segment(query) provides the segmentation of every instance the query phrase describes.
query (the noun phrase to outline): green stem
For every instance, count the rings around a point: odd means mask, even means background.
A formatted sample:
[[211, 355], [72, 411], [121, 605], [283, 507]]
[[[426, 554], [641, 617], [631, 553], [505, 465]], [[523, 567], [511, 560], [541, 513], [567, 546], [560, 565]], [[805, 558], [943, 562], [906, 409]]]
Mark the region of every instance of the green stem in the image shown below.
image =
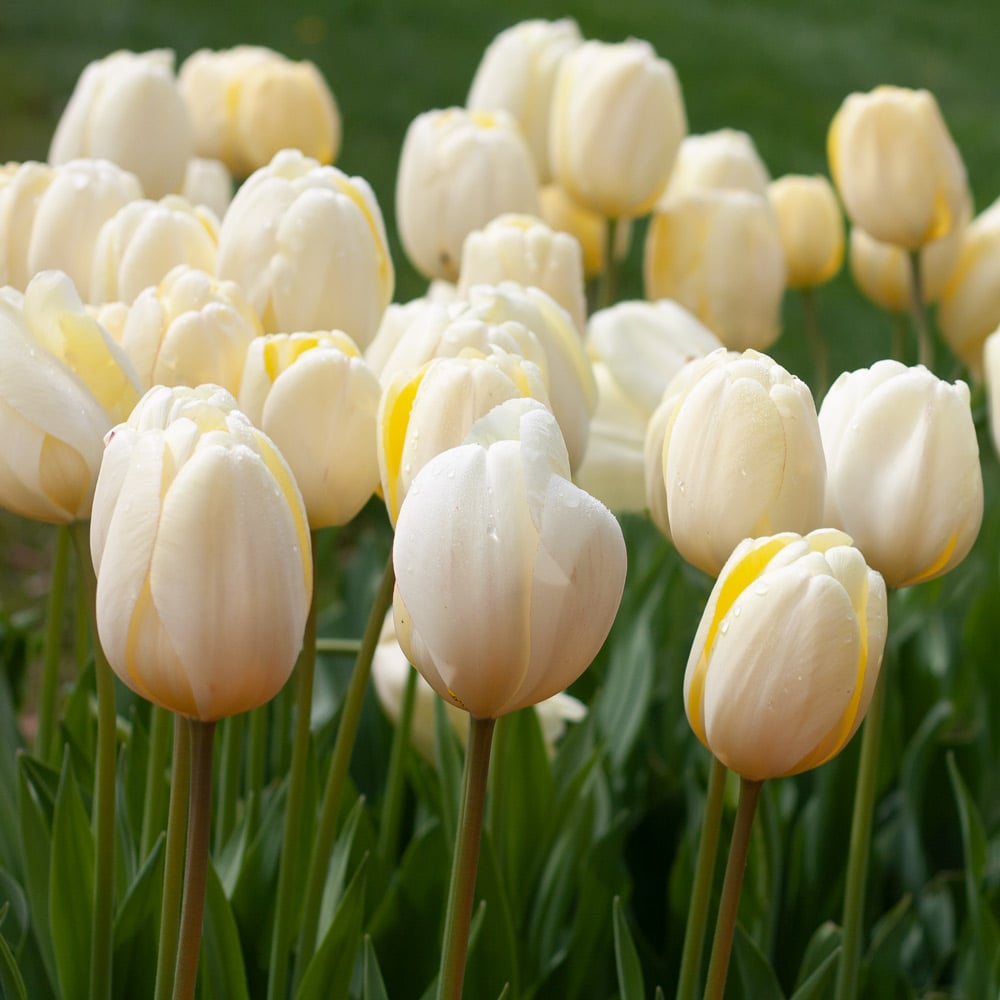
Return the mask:
[[928, 370], [933, 371], [934, 359], [934, 349], [927, 319], [926, 307], [923, 298], [923, 294], [920, 261], [920, 250], [915, 250], [908, 254], [911, 279], [910, 283], [911, 293], [911, 314], [917, 336], [918, 348], [918, 363], [924, 365]]
[[306, 881], [306, 889], [295, 976], [296, 988], [315, 950], [318, 925], [327, 868], [335, 839], [341, 796], [358, 728], [373, 657], [385, 615], [391, 606], [395, 577], [390, 553], [366, 627], [345, 698], [320, 810], [320, 816]]
[[149, 746], [144, 794], [139, 857], [144, 860], [151, 850], [163, 825], [164, 802], [163, 787], [163, 777], [170, 748], [171, 712], [153, 704], [151, 711]]
[[819, 321], [815, 290], [809, 287], [803, 287], [801, 293], [807, 334], [810, 344], [814, 362], [814, 396], [818, 405], [825, 395], [829, 384], [829, 354], [827, 344], [823, 336]]
[[97, 742], [95, 764], [95, 783], [92, 807], [95, 849], [93, 926], [91, 932], [90, 1000], [106, 1000], [111, 994], [114, 900], [115, 805], [116, 765], [116, 735], [117, 719], [113, 674], [100, 644], [96, 620], [96, 580], [89, 545], [89, 522], [79, 521], [70, 526], [78, 558], [79, 578], [93, 632], [97, 710]]
[[739, 802], [732, 836], [710, 960], [704, 1000], [722, 1000], [724, 993], [750, 839], [751, 832], [762, 782], [741, 777]]
[[470, 716], [468, 745], [465, 762], [462, 798], [458, 822], [458, 832], [453, 860], [438, 985], [438, 1000], [461, 1000], [479, 856], [491, 748], [495, 719], [480, 719]]
[[398, 849], [400, 829], [402, 819], [405, 766], [410, 747], [410, 736], [417, 689], [417, 671], [411, 666], [408, 672], [401, 705], [399, 718], [393, 740], [386, 782], [386, 788], [379, 830], [378, 846], [379, 856], [394, 863]]
[[619, 219], [610, 218], [606, 221], [603, 269], [600, 279], [597, 307], [601, 309], [609, 307], [614, 303], [617, 292], [617, 276], [616, 241]]
[[38, 725], [36, 739], [36, 755], [51, 766], [58, 766], [58, 756], [55, 738], [56, 703], [58, 694], [61, 645], [70, 548], [70, 531], [66, 526], [61, 525], [56, 529], [49, 597], [47, 605], [41, 684], [38, 709]]
[[213, 838], [215, 855], [220, 855], [236, 827], [240, 783], [243, 759], [243, 748], [246, 723], [246, 712], [223, 719], [220, 725], [222, 746], [220, 755], [217, 800]]
[[853, 1000], [857, 993], [862, 947], [864, 909], [870, 845], [878, 772], [878, 760], [884, 719], [886, 678], [888, 671], [883, 667], [877, 682], [864, 724], [851, 829], [842, 922], [843, 940], [835, 997], [839, 1000]]
[[191, 749], [191, 771], [184, 884], [173, 995], [173, 1000], [193, 1000], [196, 984], [203, 921], [209, 854], [213, 744], [216, 722], [186, 719]]
[[725, 787], [728, 769], [713, 755], [711, 766], [691, 897], [689, 905], [678, 985], [676, 994], [677, 1000], [693, 1000], [697, 993], [700, 975], [708, 909], [715, 875]]
[[[317, 593], [314, 589], [305, 628], [304, 640], [296, 668], [297, 692], [294, 742], [285, 811], [283, 836], [279, 867], [275, 916], [271, 945], [267, 1000], [278, 1000], [287, 996], [290, 947], [296, 925], [295, 900], [296, 868], [299, 852], [309, 746], [316, 653]], [[312, 561], [316, 565], [317, 549], [317, 533], [312, 532]]]
[[169, 1000], [172, 991], [177, 951], [184, 859], [188, 799], [191, 769], [191, 751], [190, 730], [183, 717], [175, 714], [173, 718], [173, 754], [165, 849], [165, 856], [161, 913], [154, 996], [154, 1000]]
[[331, 655], [345, 655], [356, 656], [362, 643], [356, 639], [328, 638], [321, 638], [316, 640], [316, 652]]
[[270, 705], [266, 704], [253, 709], [249, 714], [249, 727], [247, 773], [247, 809], [246, 829], [247, 844], [253, 841], [259, 823], [266, 769], [268, 748], [268, 726]]

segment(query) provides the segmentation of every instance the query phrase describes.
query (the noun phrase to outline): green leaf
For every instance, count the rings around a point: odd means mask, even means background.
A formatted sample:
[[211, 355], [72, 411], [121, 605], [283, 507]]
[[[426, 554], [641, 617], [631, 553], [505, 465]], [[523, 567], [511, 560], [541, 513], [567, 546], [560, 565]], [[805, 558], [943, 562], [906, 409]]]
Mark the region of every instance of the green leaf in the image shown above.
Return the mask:
[[88, 993], [94, 890], [94, 841], [89, 821], [70, 764], [70, 753], [66, 752], [53, 816], [49, 892], [49, 915], [59, 983], [63, 1000], [86, 1000]]
[[642, 1000], [645, 996], [645, 985], [640, 960], [629, 928], [627, 919], [623, 912], [619, 895], [615, 896], [612, 907], [614, 940], [618, 987], [622, 1000]]
[[796, 991], [800, 990], [816, 971], [824, 965], [832, 954], [836, 953], [841, 948], [842, 930], [830, 920], [820, 925], [813, 934], [809, 942], [801, 963], [796, 981]]
[[0, 867], [0, 931], [15, 951], [19, 951], [28, 933], [30, 918], [30, 912], [27, 899], [21, 886], [8, 872]]
[[4, 936], [0, 934], [0, 992], [5, 1000], [27, 1000], [27, 993], [24, 981], [19, 970], [10, 947]]
[[202, 997], [211, 998], [225, 998], [229, 1000], [248, 1000], [249, 992], [240, 939], [234, 914], [213, 865], [209, 864], [207, 873], [205, 911], [199, 973]]
[[459, 806], [462, 794], [463, 776], [463, 756], [460, 743], [448, 718], [444, 702], [440, 699], [435, 699], [435, 756], [441, 791], [440, 812], [447, 850], [450, 856], [453, 852], [457, 827]]
[[165, 834], [161, 833], [146, 860], [125, 892], [116, 914], [114, 925], [114, 966], [113, 983], [115, 995], [123, 1000], [133, 997], [152, 996], [154, 992], [159, 923], [163, 878]]
[[863, 962], [861, 980], [866, 997], [894, 997], [899, 995], [903, 977], [903, 965], [901, 953], [908, 933], [913, 925], [912, 897], [906, 895], [876, 923], [872, 931], [872, 940]]
[[362, 989], [362, 1000], [388, 1000], [388, 995], [370, 935], [365, 935], [363, 942]]
[[737, 924], [734, 937], [732, 958], [736, 970], [730, 969], [730, 975], [736, 972], [743, 989], [743, 995], [750, 1000], [784, 1000], [784, 995], [769, 961], [752, 938]]
[[827, 955], [812, 971], [795, 991], [790, 1000], [820, 1000], [827, 995], [827, 986], [833, 980], [841, 950], [838, 945], [834, 950]]
[[360, 942], [364, 914], [366, 861], [363, 861], [350, 882], [327, 933], [306, 969], [296, 1000], [326, 1000], [330, 997], [347, 997]]
[[358, 798], [343, 824], [343, 828], [337, 837], [330, 857], [321, 905], [321, 910], [318, 928], [318, 938], [322, 939], [332, 922], [341, 898], [354, 843], [364, 810], [365, 802], [363, 798]]
[[19, 730], [7, 676], [0, 670], [0, 864], [17, 878], [23, 877], [21, 859], [17, 813], [18, 773], [17, 757], [19, 749]]

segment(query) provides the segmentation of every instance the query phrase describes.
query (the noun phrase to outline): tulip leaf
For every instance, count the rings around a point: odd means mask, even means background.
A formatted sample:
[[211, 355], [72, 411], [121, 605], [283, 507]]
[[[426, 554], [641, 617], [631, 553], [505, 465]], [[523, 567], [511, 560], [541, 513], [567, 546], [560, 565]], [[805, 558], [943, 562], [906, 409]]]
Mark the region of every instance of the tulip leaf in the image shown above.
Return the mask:
[[640, 960], [628, 925], [628, 921], [622, 909], [620, 897], [615, 895], [612, 908], [615, 953], [619, 993], [622, 1000], [644, 1000], [646, 993]]
[[365, 799], [358, 798], [348, 815], [338, 836], [330, 856], [322, 900], [318, 936], [321, 939], [331, 924], [342, 896], [352, 852], [360, 822], [364, 814]]
[[862, 964], [861, 983], [866, 995], [881, 997], [897, 996], [903, 973], [902, 950], [914, 924], [912, 898], [906, 895], [873, 926], [869, 947]]
[[730, 977], [738, 978], [743, 990], [743, 995], [749, 1000], [784, 1000], [784, 994], [770, 963], [757, 944], [746, 932], [741, 925], [737, 924], [733, 941], [732, 964], [736, 967], [730, 969]]
[[441, 787], [441, 818], [447, 848], [449, 855], [453, 852], [456, 834], [458, 815], [463, 783], [463, 756], [460, 744], [448, 718], [445, 703], [439, 698], [435, 698], [435, 759]]
[[22, 877], [17, 814], [18, 774], [17, 757], [19, 750], [19, 731], [9, 686], [6, 675], [0, 670], [0, 864], [17, 877]]
[[822, 960], [798, 987], [789, 1000], [822, 1000], [827, 994], [828, 987], [831, 982], [836, 971], [841, 950], [839, 945]]
[[229, 1000], [248, 1000], [249, 994], [246, 972], [236, 920], [214, 867], [210, 862], [207, 873], [204, 921], [199, 969], [202, 996], [225, 998]]
[[58, 977], [63, 1000], [85, 1000], [88, 993], [94, 890], [94, 843], [90, 825], [70, 763], [70, 753], [66, 752], [53, 816], [49, 892], [49, 912]]
[[4, 1000], [27, 1000], [27, 991], [23, 978], [15, 960], [13, 952], [5, 937], [0, 933], [0, 992]]
[[30, 918], [30, 912], [27, 899], [21, 886], [8, 872], [0, 867], [0, 930], [16, 952], [19, 951], [28, 933]]
[[362, 1000], [388, 1000], [388, 996], [375, 951], [370, 936], [366, 934], [363, 941], [362, 988]]
[[354, 875], [344, 894], [330, 927], [307, 967], [295, 1000], [325, 1000], [330, 997], [347, 997], [361, 940], [361, 932], [364, 919], [366, 863], [365, 858]]
[[841, 947], [842, 931], [837, 925], [830, 921], [826, 921], [817, 928], [810, 939], [801, 962], [796, 981], [796, 996], [799, 991], [818, 969], [825, 965], [830, 956], [838, 951]]
[[125, 892], [114, 921], [114, 974], [113, 979], [116, 995], [123, 998], [154, 995], [158, 932], [163, 879], [165, 834], [161, 833], [149, 854]]

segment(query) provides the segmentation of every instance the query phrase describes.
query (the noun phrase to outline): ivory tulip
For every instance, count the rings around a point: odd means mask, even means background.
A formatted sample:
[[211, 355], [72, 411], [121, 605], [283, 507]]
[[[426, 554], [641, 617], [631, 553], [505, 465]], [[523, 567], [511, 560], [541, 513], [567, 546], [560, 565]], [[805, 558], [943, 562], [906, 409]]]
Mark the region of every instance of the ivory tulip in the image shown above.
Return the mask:
[[9, 287], [0, 294], [0, 438], [5, 442], [0, 454], [0, 505], [16, 513], [35, 519], [63, 524], [89, 517], [105, 436], [112, 426], [125, 418], [139, 398], [140, 387], [127, 357], [99, 324], [87, 313], [71, 281], [59, 272], [42, 272], [32, 280], [23, 296]]
[[625, 581], [626, 550], [618, 522], [600, 503], [572, 484], [565, 446], [553, 415], [535, 400], [512, 400], [498, 407], [472, 427], [465, 444], [441, 453], [422, 469], [400, 510], [393, 547], [396, 584], [394, 611], [397, 636], [405, 654], [442, 698], [479, 718], [493, 718], [544, 700], [569, 686], [591, 662], [606, 638], [619, 604]]
[[986, 339], [984, 346], [983, 361], [984, 380], [987, 388], [991, 435], [995, 451], [1000, 452], [1000, 327]]
[[274, 696], [289, 677], [300, 649], [312, 588], [311, 548], [305, 510], [293, 476], [272, 442], [236, 409], [236, 400], [217, 386], [171, 389], [158, 385], [145, 395], [128, 419], [109, 438], [98, 481], [91, 527], [91, 547], [97, 578], [97, 626], [101, 644], [115, 673], [128, 687], [154, 703], [185, 716], [208, 722], [257, 707]]
[[792, 533], [743, 540], [733, 552], [717, 580], [700, 623], [687, 664], [683, 698], [688, 719], [697, 737], [721, 762], [745, 778], [756, 781], [799, 773], [825, 763], [842, 749], [861, 724], [870, 703], [881, 667], [887, 630], [886, 589], [881, 576], [866, 565], [862, 555], [841, 532], [822, 528], [803, 537]]
[[208, 158], [192, 157], [188, 162], [181, 194], [192, 205], [203, 206], [211, 211], [220, 219], [225, 213], [233, 197], [233, 178], [226, 166], [220, 160]]
[[[555, 182], [543, 186], [539, 192], [541, 218], [551, 229], [571, 235], [579, 242], [581, 249], [585, 278], [592, 278], [602, 273], [606, 251], [607, 233], [607, 220], [599, 214], [577, 203]], [[630, 227], [624, 224], [627, 220], [623, 220], [616, 230], [616, 240], [623, 231], [628, 236]]]
[[889, 587], [904, 587], [942, 575], [963, 560], [978, 535], [983, 513], [983, 487], [977, 439], [971, 412], [969, 391], [965, 382], [946, 383], [921, 366], [911, 368], [886, 359], [868, 368], [840, 375], [825, 398], [818, 418], [828, 466], [824, 523], [848, 532], [871, 566], [880, 571]]
[[808, 176], [788, 174], [770, 183], [767, 194], [776, 218], [784, 252], [788, 288], [814, 288], [827, 282], [839, 272], [843, 262], [845, 241], [841, 210], [830, 182], [821, 175]]
[[273, 334], [255, 338], [249, 346], [240, 386], [239, 403], [241, 410], [272, 439], [288, 463], [303, 495], [311, 530], [345, 524], [356, 515], [376, 490], [379, 481], [376, 442], [376, 420], [381, 391], [378, 380], [361, 357], [356, 345], [345, 334], [335, 331], [328, 333]]
[[751, 136], [747, 132], [731, 129], [721, 129], [713, 132], [686, 136], [680, 144], [667, 187], [662, 197], [664, 202], [691, 192], [721, 189], [742, 190], [765, 196], [771, 176], [759, 154]]

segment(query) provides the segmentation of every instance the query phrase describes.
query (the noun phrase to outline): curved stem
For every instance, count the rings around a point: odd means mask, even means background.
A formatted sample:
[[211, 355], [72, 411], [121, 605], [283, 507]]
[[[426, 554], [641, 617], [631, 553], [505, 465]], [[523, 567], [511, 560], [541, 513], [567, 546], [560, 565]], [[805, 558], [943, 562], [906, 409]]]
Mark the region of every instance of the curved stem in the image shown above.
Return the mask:
[[191, 772], [183, 898], [178, 941], [177, 961], [174, 982], [173, 1000], [193, 1000], [197, 978], [209, 857], [209, 841], [211, 808], [212, 756], [216, 722], [185, 719], [189, 731], [191, 752]]
[[49, 597], [47, 605], [41, 684], [38, 708], [38, 724], [35, 747], [37, 756], [52, 766], [58, 766], [58, 755], [55, 743], [55, 724], [62, 634], [68, 571], [70, 543], [70, 531], [64, 524], [56, 529]]
[[918, 345], [918, 362], [933, 372], [934, 358], [934, 349], [927, 319], [926, 308], [923, 297], [922, 281], [920, 263], [920, 250], [915, 250], [908, 254], [911, 279], [910, 283], [911, 293], [911, 314], [916, 332]]
[[379, 829], [378, 848], [380, 856], [394, 863], [397, 854], [403, 806], [405, 764], [409, 749], [413, 712], [416, 699], [417, 672], [411, 665], [405, 684], [398, 723], [394, 734], [386, 782], [386, 788]]
[[884, 665], [877, 682], [864, 724], [851, 829], [842, 921], [843, 941], [835, 995], [838, 1000], [851, 1000], [856, 996], [861, 958], [866, 884], [877, 779], [879, 752], [884, 718], [886, 678], [887, 671]]
[[807, 334], [813, 355], [814, 365], [814, 395], [818, 406], [825, 395], [829, 384], [829, 354], [827, 345], [822, 333], [819, 321], [815, 290], [805, 286], [801, 292]]
[[676, 996], [678, 1000], [691, 1000], [696, 996], [700, 974], [708, 910], [716, 867], [725, 786], [728, 769], [713, 755], [711, 765], [694, 879], [686, 926], [681, 965]]
[[[279, 1000], [287, 995], [290, 944], [295, 930], [294, 894], [308, 759], [316, 651], [317, 593], [314, 589], [305, 628], [304, 640], [295, 672], [297, 687], [295, 729], [279, 868], [274, 926], [272, 935], [267, 1000]], [[317, 555], [317, 534], [312, 532], [312, 559], [315, 566]]]
[[495, 719], [480, 719], [470, 716], [468, 746], [465, 761], [462, 798], [458, 821], [458, 831], [454, 852], [438, 985], [438, 1000], [461, 1000], [479, 856], [491, 748]]
[[297, 986], [315, 950], [318, 925], [327, 868], [335, 839], [341, 796], [358, 728], [373, 657], [385, 615], [391, 606], [395, 579], [392, 557], [390, 552], [376, 598], [371, 609], [346, 695], [324, 789], [319, 820], [308, 871], [294, 982]]
[[145, 859], [152, 849], [158, 835], [163, 826], [163, 776], [170, 747], [170, 712], [154, 704], [151, 708], [151, 716], [149, 741], [139, 853], [140, 859]]
[[172, 991], [177, 951], [187, 817], [187, 808], [191, 769], [191, 750], [189, 729], [182, 717], [175, 714], [173, 720], [173, 755], [171, 773], [171, 785], [167, 823], [161, 915], [155, 983], [154, 1000], [169, 1000]]
[[741, 777], [740, 794], [716, 925], [705, 993], [705, 1000], [722, 1000], [724, 993], [750, 839], [752, 827], [760, 792], [763, 782]]
[[95, 848], [95, 870], [93, 921], [91, 943], [90, 1000], [103, 1000], [110, 997], [113, 943], [116, 755], [116, 734], [117, 720], [113, 674], [101, 647], [96, 624], [96, 581], [89, 545], [89, 522], [74, 522], [71, 529], [78, 560], [79, 578], [93, 632], [97, 710], [97, 742], [95, 764], [95, 783], [92, 808]]

